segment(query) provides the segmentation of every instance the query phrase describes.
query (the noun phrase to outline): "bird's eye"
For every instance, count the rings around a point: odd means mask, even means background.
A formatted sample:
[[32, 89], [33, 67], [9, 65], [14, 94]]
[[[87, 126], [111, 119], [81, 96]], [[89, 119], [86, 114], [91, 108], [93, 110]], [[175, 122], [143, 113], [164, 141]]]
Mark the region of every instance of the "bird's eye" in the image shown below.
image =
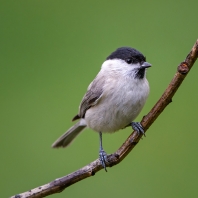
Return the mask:
[[132, 59], [128, 58], [127, 60], [126, 58], [126, 62], [129, 64], [133, 63], [132, 62]]

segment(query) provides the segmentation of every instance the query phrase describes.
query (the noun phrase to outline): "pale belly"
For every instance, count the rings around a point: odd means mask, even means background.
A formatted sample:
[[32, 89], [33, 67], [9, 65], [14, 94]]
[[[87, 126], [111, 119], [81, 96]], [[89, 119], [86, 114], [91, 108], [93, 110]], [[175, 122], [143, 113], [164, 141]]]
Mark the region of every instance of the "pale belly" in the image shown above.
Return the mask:
[[146, 101], [149, 91], [148, 83], [146, 81], [146, 84], [141, 85], [143, 86], [137, 87], [134, 91], [134, 87], [130, 90], [131, 89], [126, 88], [131, 91], [127, 91], [123, 88], [118, 89], [118, 86], [115, 93], [115, 89], [112, 89], [107, 92], [106, 91], [106, 95], [102, 96], [99, 102], [94, 106], [87, 110], [86, 114], [85, 115], [85, 119], [88, 127], [98, 132], [114, 132], [124, 128], [125, 127], [133, 121], [138, 115], [142, 109]]

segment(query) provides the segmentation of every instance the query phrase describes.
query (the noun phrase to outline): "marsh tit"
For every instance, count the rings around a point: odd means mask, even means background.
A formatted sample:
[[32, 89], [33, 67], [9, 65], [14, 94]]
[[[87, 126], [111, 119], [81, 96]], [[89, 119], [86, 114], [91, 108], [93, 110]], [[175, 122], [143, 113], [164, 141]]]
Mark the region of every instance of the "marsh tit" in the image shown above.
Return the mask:
[[67, 147], [73, 140], [79, 134], [87, 127], [99, 133], [100, 144], [99, 148], [99, 159], [106, 172], [107, 155], [102, 146], [102, 133], [112, 133], [128, 126], [130, 126], [139, 133], [144, 133], [144, 129], [139, 122], [133, 122], [142, 109], [147, 99], [149, 92], [149, 84], [146, 78], [146, 72], [147, 68], [151, 67], [151, 64], [147, 62], [144, 55], [136, 49], [128, 47], [121, 47], [108, 56], [102, 65], [101, 69], [95, 78], [88, 87], [87, 91], [80, 104], [79, 111], [72, 121], [79, 120], [76, 124], [69, 129], [51, 145], [54, 148], [63, 147]]

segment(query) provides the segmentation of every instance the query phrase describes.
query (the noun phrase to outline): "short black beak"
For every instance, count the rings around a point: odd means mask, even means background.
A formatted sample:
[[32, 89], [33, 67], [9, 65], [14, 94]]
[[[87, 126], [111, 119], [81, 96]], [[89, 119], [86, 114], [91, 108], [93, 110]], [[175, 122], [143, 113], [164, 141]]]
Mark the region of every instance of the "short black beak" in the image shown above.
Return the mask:
[[141, 66], [141, 67], [146, 68], [151, 67], [151, 64], [147, 62], [143, 62]]

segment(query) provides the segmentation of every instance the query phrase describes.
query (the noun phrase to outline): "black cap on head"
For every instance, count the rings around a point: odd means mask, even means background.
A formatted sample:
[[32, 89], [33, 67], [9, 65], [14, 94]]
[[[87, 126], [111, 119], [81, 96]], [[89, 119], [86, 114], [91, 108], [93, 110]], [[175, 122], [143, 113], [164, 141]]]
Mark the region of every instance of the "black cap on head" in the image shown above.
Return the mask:
[[137, 50], [133, 48], [127, 47], [122, 47], [120, 48], [119, 48], [115, 51], [109, 56], [105, 59], [107, 60], [114, 59], [121, 59], [127, 62], [128, 64], [133, 63], [141, 63], [146, 61], [146, 59], [144, 55], [140, 52]]

